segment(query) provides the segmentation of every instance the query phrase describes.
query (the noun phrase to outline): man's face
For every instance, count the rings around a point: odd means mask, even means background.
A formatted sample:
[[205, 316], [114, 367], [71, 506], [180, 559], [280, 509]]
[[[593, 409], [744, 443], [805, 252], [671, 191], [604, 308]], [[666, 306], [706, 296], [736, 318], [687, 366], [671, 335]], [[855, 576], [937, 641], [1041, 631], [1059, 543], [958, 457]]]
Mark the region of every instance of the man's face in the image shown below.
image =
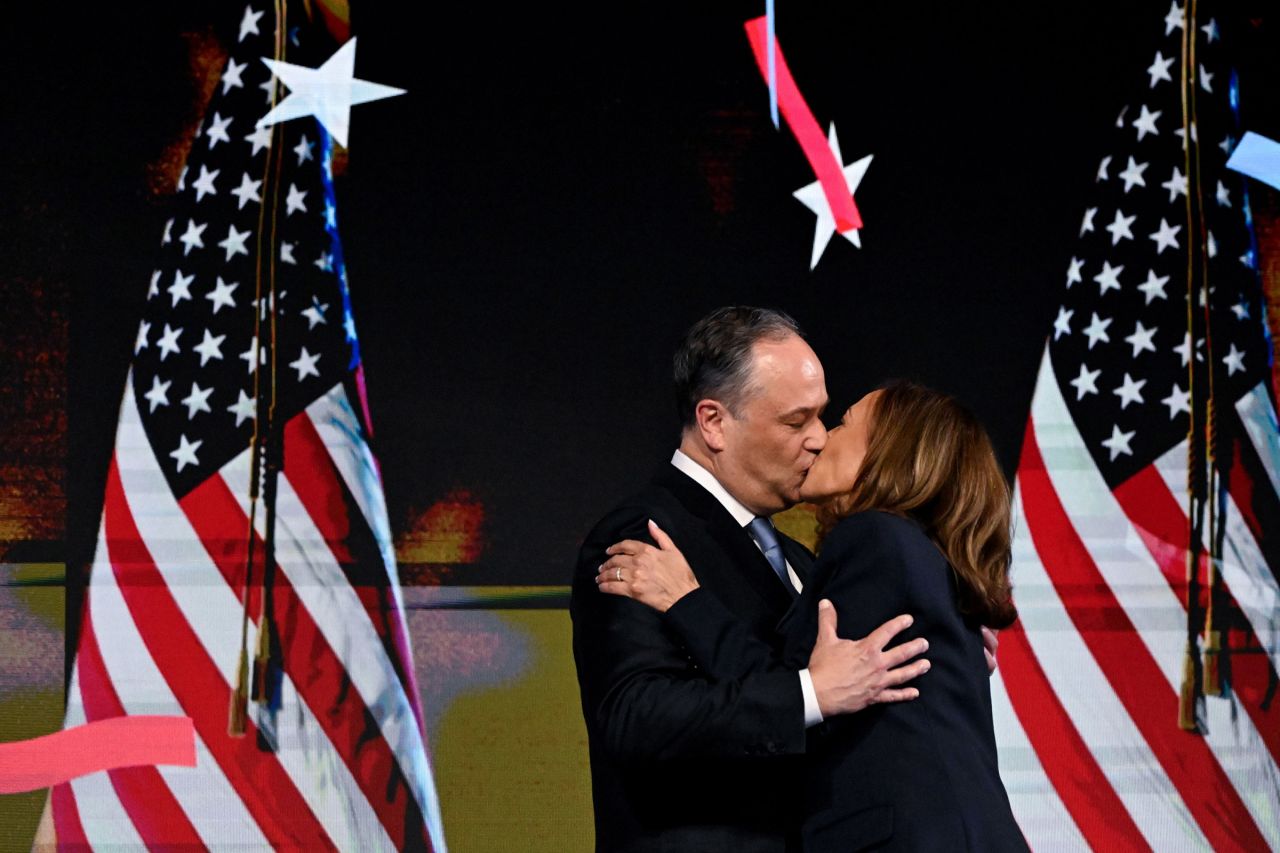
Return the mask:
[[800, 490], [810, 465], [826, 443], [826, 432], [820, 417], [828, 401], [822, 366], [813, 350], [800, 337], [792, 336], [780, 341], [762, 341], [755, 343], [752, 385], [755, 390], [741, 405], [738, 415], [726, 414], [724, 425], [724, 449], [721, 455], [721, 480], [734, 496], [755, 513], [766, 516], [800, 502]]

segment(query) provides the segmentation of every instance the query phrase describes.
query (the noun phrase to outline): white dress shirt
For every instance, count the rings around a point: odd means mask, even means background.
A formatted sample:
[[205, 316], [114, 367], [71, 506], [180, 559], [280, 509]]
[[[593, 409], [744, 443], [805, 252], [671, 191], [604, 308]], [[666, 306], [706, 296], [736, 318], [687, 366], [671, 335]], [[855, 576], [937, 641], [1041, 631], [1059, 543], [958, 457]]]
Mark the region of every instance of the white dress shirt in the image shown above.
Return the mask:
[[[672, 465], [699, 484], [721, 503], [739, 525], [744, 528], [752, 522], [756, 516], [729, 493], [710, 471], [677, 448], [671, 460]], [[806, 728], [822, 722], [823, 717], [818, 704], [816, 693], [809, 670], [805, 668], [799, 671], [800, 683], [804, 704]], [[790, 563], [785, 561], [789, 578], [797, 593], [802, 590], [803, 584]], [[759, 543], [751, 537], [759, 549]]]

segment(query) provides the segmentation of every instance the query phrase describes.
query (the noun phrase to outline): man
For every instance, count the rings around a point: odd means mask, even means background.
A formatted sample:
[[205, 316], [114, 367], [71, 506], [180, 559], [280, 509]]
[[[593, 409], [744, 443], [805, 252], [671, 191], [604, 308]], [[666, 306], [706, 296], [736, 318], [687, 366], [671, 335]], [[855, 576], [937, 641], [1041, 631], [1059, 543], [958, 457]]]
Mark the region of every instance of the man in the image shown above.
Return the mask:
[[[805, 751], [806, 728], [833, 714], [853, 712], [874, 702], [910, 700], [917, 691], [897, 686], [928, 670], [927, 660], [901, 665], [928, 647], [922, 639], [883, 652], [889, 638], [910, 624], [909, 616], [898, 617], [862, 641], [839, 640], [830, 607], [820, 614], [824, 626], [806, 671], [744, 665], [733, 680], [709, 678], [696, 661], [726, 658], [742, 644], [767, 644], [776, 654], [775, 628], [806, 579], [813, 557], [799, 544], [772, 529], [767, 517], [799, 501], [800, 484], [827, 437], [819, 416], [828, 402], [822, 366], [790, 317], [767, 309], [733, 307], [718, 309], [693, 326], [675, 357], [675, 381], [683, 427], [679, 450], [648, 487], [610, 512], [587, 537], [579, 555], [571, 602], [575, 656], [589, 740], [598, 851], [678, 850], [747, 853], [796, 849], [799, 756]], [[672, 590], [665, 613], [598, 589], [596, 579], [610, 545], [625, 539], [662, 542], [669, 535], [697, 575], [697, 590]], [[627, 583], [620, 568], [614, 568], [612, 583]]]

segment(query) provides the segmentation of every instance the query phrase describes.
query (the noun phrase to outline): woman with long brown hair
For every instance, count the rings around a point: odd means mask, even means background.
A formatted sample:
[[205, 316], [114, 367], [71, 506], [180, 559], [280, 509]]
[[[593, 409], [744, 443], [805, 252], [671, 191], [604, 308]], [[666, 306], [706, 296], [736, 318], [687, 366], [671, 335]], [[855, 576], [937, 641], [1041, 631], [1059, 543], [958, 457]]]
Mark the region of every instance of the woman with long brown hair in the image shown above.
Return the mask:
[[877, 706], [829, 722], [811, 741], [803, 836], [806, 850], [1026, 850], [999, 776], [981, 627], [1006, 628], [1016, 617], [1010, 586], [1010, 491], [979, 421], [954, 399], [910, 382], [894, 381], [851, 406], [808, 474], [801, 496], [817, 504], [822, 549], [810, 582], [783, 624], [789, 659], [806, 659], [817, 635], [817, 601], [828, 599], [838, 612], [840, 635], [858, 638], [884, 613], [911, 613], [914, 624], [900, 639], [927, 638], [931, 669], [914, 683], [921, 693], [914, 702]]
[[[801, 834], [805, 851], [895, 850], [918, 851], [1021, 851], [1026, 849], [998, 772], [982, 626], [1005, 628], [1017, 618], [1010, 589], [1010, 493], [983, 427], [971, 413], [952, 398], [910, 382], [894, 380], [850, 407], [807, 474], [801, 497], [817, 504], [821, 547], [813, 573], [779, 629], [784, 634], [786, 666], [805, 666], [819, 631], [819, 606], [836, 608], [840, 637], [863, 638], [893, 614], [910, 613], [914, 622], [897, 640], [927, 639], [930, 670], [910, 685], [920, 692], [914, 701], [874, 705], [857, 713], [829, 720], [810, 733]], [[649, 568], [693, 573], [668, 543], [661, 550], [666, 560]], [[658, 606], [633, 586], [607, 590]], [[715, 678], [721, 661], [697, 661]]]

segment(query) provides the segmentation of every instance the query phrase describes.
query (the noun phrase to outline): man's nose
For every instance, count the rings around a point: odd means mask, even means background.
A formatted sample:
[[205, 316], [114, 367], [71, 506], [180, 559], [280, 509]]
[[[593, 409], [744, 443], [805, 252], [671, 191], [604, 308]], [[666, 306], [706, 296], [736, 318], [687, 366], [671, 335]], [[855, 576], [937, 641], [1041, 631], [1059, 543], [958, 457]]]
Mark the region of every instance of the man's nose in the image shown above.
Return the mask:
[[806, 442], [806, 448], [816, 453], [821, 451], [825, 446], [828, 439], [828, 432], [825, 427], [821, 422], [817, 422]]

